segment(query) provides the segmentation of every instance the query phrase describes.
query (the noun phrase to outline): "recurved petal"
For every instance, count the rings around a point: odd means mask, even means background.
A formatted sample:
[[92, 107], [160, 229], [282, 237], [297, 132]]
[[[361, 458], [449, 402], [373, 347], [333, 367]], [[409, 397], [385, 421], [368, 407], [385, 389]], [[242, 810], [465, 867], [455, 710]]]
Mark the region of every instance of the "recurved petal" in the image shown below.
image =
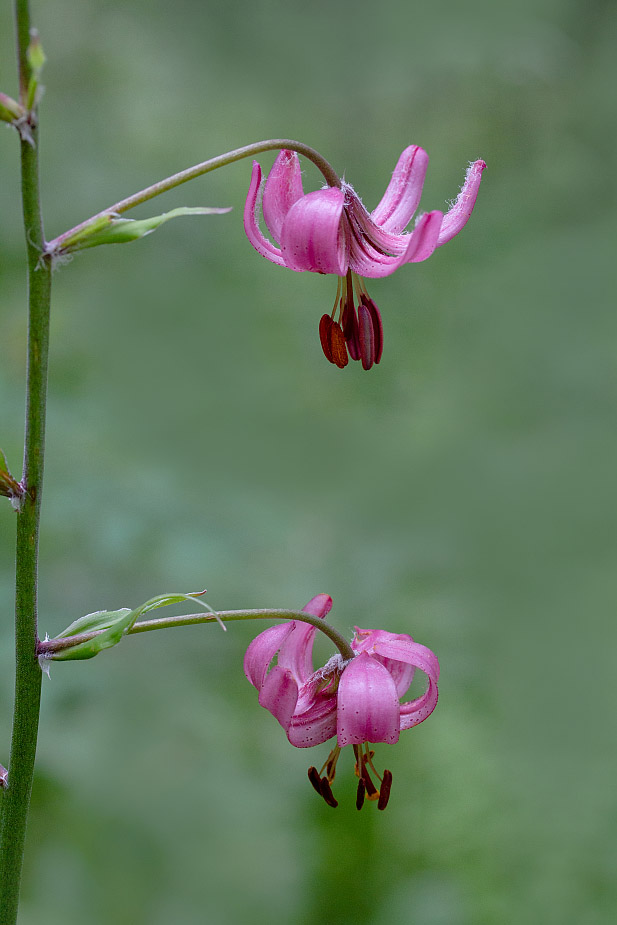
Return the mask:
[[391, 634], [393, 638], [389, 640], [382, 638], [375, 641], [372, 650], [383, 657], [406, 663], [420, 669], [432, 680], [436, 683], [439, 677], [439, 662], [434, 653], [427, 647], [412, 641], [410, 637], [405, 638]]
[[343, 221], [344, 192], [337, 188], [332, 187], [309, 193], [294, 203], [289, 210], [284, 220], [280, 236], [281, 250], [285, 265], [296, 271], [307, 271], [336, 274], [344, 276], [348, 268], [348, 249], [346, 229], [346, 222]]
[[437, 682], [439, 677], [439, 662], [434, 653], [426, 647], [413, 641], [410, 636], [392, 634], [382, 631], [362, 631], [356, 628], [361, 640], [360, 644], [371, 647], [371, 651], [382, 657], [387, 667], [397, 662], [406, 664], [420, 669], [427, 675], [428, 681], [427, 689], [421, 697], [400, 706], [400, 729], [404, 730], [420, 723], [428, 717], [434, 709], [438, 698]]
[[439, 675], [439, 663], [433, 652], [426, 647], [416, 643], [409, 634], [396, 634], [381, 630], [362, 629], [356, 626], [352, 647], [355, 652], [366, 652], [374, 657], [385, 666], [393, 678], [399, 698], [405, 694], [413, 680], [415, 668], [419, 668], [436, 681]]
[[419, 204], [429, 159], [427, 153], [419, 146], [411, 145], [402, 152], [382, 200], [371, 214], [371, 219], [385, 231], [396, 233], [402, 232], [413, 216]]
[[271, 661], [287, 637], [293, 630], [296, 621], [274, 625], [258, 635], [250, 644], [245, 654], [244, 661], [244, 668], [245, 674], [250, 683], [259, 690], [261, 690]]
[[486, 166], [484, 160], [477, 160], [470, 165], [467, 171], [464, 183], [456, 200], [444, 217], [438, 241], [439, 246], [446, 243], [459, 233], [468, 221], [475, 204], [483, 172]]
[[332, 609], [333, 603], [331, 596], [327, 594], [322, 593], [315, 596], [302, 608], [304, 612], [323, 619], [330, 611]]
[[429, 678], [429, 683], [426, 691], [421, 697], [400, 706], [400, 725], [401, 731], [412, 727], [424, 721], [433, 711], [436, 705], [438, 698], [438, 690], [436, 682]]
[[352, 234], [350, 254], [350, 266], [353, 271], [364, 277], [371, 278], [379, 278], [389, 276], [405, 263], [425, 261], [436, 249], [443, 214], [436, 210], [419, 217], [411, 234], [399, 236], [400, 246], [396, 257], [381, 253], [366, 234], [360, 234], [358, 224], [352, 225]]
[[267, 226], [274, 239], [280, 242], [281, 238], [281, 231], [284, 219], [292, 205], [304, 195], [299, 160], [296, 153], [288, 150], [281, 150], [276, 159], [265, 183], [262, 205], [263, 216]]
[[298, 697], [298, 687], [290, 672], [276, 665], [271, 670], [266, 677], [259, 693], [259, 704], [270, 712], [276, 719], [287, 732], [295, 709]]
[[253, 162], [251, 181], [244, 209], [244, 227], [249, 240], [258, 253], [279, 266], [285, 265], [281, 251], [266, 238], [259, 227], [257, 216], [257, 207], [258, 195], [261, 182], [261, 169], [259, 163]]
[[408, 241], [406, 251], [400, 259], [399, 265], [411, 262], [420, 262], [427, 259], [433, 253], [436, 248], [443, 218], [443, 213], [437, 209], [419, 217]]
[[302, 713], [293, 717], [287, 731], [288, 738], [291, 744], [298, 748], [309, 747], [323, 743], [337, 733], [337, 699], [334, 695], [327, 697], [317, 696], [308, 709]]
[[[278, 666], [289, 671], [299, 686], [305, 682], [313, 672], [312, 655], [312, 650], [316, 627], [297, 621], [293, 621], [293, 628], [281, 646], [277, 661]], [[303, 610], [311, 615], [322, 618], [329, 612], [332, 606], [332, 598], [326, 594], [320, 594], [311, 599]]]
[[392, 744], [398, 742], [400, 727], [400, 713], [398, 697], [394, 681], [386, 668], [366, 653], [361, 653], [348, 664], [343, 673], [339, 682], [337, 720], [337, 740], [340, 747], [349, 744], [359, 744], [366, 741], [374, 743], [381, 742]]

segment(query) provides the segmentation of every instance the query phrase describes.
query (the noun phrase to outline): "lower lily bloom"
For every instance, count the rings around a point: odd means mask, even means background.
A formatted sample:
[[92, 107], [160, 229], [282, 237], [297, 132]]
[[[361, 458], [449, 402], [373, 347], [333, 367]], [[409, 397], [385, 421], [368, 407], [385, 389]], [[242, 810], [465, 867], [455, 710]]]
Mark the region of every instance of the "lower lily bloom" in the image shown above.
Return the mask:
[[422, 148], [413, 144], [403, 151], [383, 197], [376, 209], [369, 213], [352, 187], [343, 181], [340, 188], [330, 187], [304, 194], [298, 156], [294, 151], [281, 150], [265, 182], [261, 204], [266, 226], [277, 246], [262, 234], [257, 217], [262, 175], [260, 165], [254, 161], [251, 181], [244, 212], [244, 227], [250, 242], [259, 253], [275, 264], [295, 270], [339, 275], [338, 288], [332, 313], [322, 315], [319, 330], [322, 348], [327, 359], [340, 368], [346, 366], [349, 358], [361, 361], [364, 369], [369, 369], [382, 358], [383, 336], [380, 311], [368, 294], [363, 278], [387, 277], [404, 264], [423, 261], [462, 230], [473, 210], [485, 164], [481, 159], [470, 164], [460, 193], [447, 213], [436, 210], [419, 215], [411, 233], [403, 233], [418, 208], [429, 158]]
[[[434, 653], [405, 634], [396, 634], [381, 630], [364, 630], [357, 627], [351, 646], [355, 657], [345, 660], [339, 653], [315, 672], [312, 662], [312, 650], [316, 627], [297, 621], [272, 626], [257, 636], [248, 647], [244, 661], [245, 675], [259, 693], [259, 703], [279, 721], [292, 745], [302, 748], [320, 744], [336, 735], [337, 741], [320, 772], [314, 767], [309, 768], [309, 781], [330, 806], [338, 805], [331, 790], [340, 750], [352, 744], [356, 759], [355, 772], [359, 779], [356, 804], [359, 810], [365, 799], [378, 800], [378, 809], [384, 809], [388, 801], [392, 777], [389, 771], [379, 774], [373, 764], [374, 751], [369, 747], [375, 743], [397, 743], [401, 731], [421, 723], [431, 714], [437, 702], [438, 692], [439, 663]], [[429, 679], [426, 690], [419, 698], [401, 704], [400, 699], [410, 687], [416, 667]], [[332, 598], [322, 593], [307, 604], [303, 611], [323, 619], [332, 607]], [[277, 664], [270, 664], [278, 652]]]

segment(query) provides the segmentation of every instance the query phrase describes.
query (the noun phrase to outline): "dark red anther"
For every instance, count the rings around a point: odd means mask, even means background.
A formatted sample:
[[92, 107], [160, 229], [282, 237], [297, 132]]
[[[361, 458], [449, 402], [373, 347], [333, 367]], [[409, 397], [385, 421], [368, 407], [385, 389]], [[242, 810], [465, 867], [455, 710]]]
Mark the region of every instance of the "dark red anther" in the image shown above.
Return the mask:
[[319, 773], [315, 767], [311, 766], [308, 770], [308, 777], [311, 784], [317, 793], [321, 796], [321, 779]]
[[365, 763], [362, 763], [361, 778], [364, 783], [367, 796], [369, 800], [377, 799], [379, 792], [372, 781]]
[[344, 334], [339, 324], [332, 319], [330, 315], [324, 314], [320, 320], [319, 328], [319, 332], [322, 349], [327, 359], [339, 368], [344, 368], [348, 362], [348, 357]]
[[320, 783], [320, 791], [321, 795], [327, 804], [328, 805], [334, 808], [338, 806], [338, 802], [335, 798], [333, 794], [329, 783], [327, 778], [321, 778]]
[[340, 368], [344, 368], [348, 363], [348, 354], [344, 334], [339, 324], [333, 321], [330, 331], [329, 338], [332, 355], [332, 362]]
[[364, 781], [362, 778], [360, 778], [357, 789], [356, 804], [356, 808], [360, 811], [364, 803], [366, 790]]
[[375, 365], [379, 363], [382, 356], [383, 348], [383, 326], [380, 311], [372, 299], [368, 296], [363, 294], [361, 298], [362, 303], [366, 306], [370, 313], [374, 335], [375, 347], [375, 354], [374, 359]]
[[329, 314], [325, 314], [320, 318], [319, 329], [319, 333], [322, 349], [329, 362], [333, 363], [332, 353], [330, 343], [329, 334], [333, 321]]
[[388, 770], [384, 770], [383, 779], [381, 784], [378, 805], [378, 810], [384, 810], [388, 804], [392, 782], [392, 773]]
[[375, 361], [375, 340], [372, 317], [369, 308], [362, 302], [358, 307], [358, 338], [362, 365], [365, 370], [369, 370]]

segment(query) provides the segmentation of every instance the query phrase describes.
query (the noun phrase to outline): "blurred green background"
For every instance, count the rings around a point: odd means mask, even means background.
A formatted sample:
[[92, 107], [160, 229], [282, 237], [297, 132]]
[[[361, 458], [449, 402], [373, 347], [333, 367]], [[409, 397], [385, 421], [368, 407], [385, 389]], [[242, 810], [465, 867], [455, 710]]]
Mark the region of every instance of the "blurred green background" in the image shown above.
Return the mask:
[[[241, 215], [251, 169], [248, 160], [194, 182], [131, 214], [147, 216], [180, 205], [232, 205], [231, 215], [177, 221], [136, 245], [87, 251], [55, 274], [46, 477], [41, 546], [41, 631], [53, 635], [84, 612], [139, 603], [158, 592], [207, 588], [214, 607], [299, 607], [321, 590], [334, 596], [333, 622], [346, 633], [356, 624], [409, 633], [440, 655], [440, 702], [434, 717], [376, 755], [395, 775], [390, 807], [355, 812], [351, 755], [340, 759], [335, 812], [318, 799], [306, 780], [306, 767], [324, 761], [328, 748], [293, 750], [242, 674], [242, 652], [261, 624], [194, 628], [133, 638], [90, 662], [57, 664], [45, 682], [40, 745], [20, 921], [27, 925], [310, 923], [450, 925], [612, 923], [616, 902], [617, 802], [615, 795], [615, 320], [613, 284], [615, 4], [586, 0], [323, 2], [57, 0], [33, 5], [48, 60], [41, 117], [42, 188], [48, 238], [140, 187], [210, 156], [263, 137], [293, 136], [318, 148], [374, 208], [403, 147], [420, 143], [432, 156], [421, 208], [440, 208], [457, 193], [468, 161], [482, 156], [488, 163], [474, 216], [462, 234], [428, 260], [369, 287], [385, 318], [385, 353], [379, 368], [336, 370], [321, 355], [316, 325], [335, 297], [333, 279], [279, 269], [257, 256], [244, 236]], [[23, 429], [25, 271], [16, 136], [0, 131], [1, 444], [18, 473]], [[7, 503], [0, 512], [0, 761], [8, 758], [11, 704], [14, 516]], [[0, 7], [0, 85], [15, 94], [11, 6]], [[304, 188], [319, 188], [320, 176], [307, 164]]]

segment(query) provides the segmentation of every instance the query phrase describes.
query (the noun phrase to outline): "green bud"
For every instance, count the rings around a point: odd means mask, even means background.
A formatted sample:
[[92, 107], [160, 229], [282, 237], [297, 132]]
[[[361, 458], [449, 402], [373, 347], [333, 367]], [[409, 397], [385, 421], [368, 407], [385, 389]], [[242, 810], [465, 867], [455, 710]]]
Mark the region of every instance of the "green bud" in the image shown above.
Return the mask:
[[0, 120], [11, 123], [23, 117], [25, 110], [19, 103], [4, 93], [0, 93]]
[[230, 208], [180, 207], [163, 214], [142, 220], [125, 219], [110, 213], [100, 216], [60, 242], [56, 250], [51, 249], [52, 256], [59, 256], [80, 250], [105, 244], [126, 243], [143, 238], [171, 219], [188, 215], [222, 214], [230, 211]]
[[110, 648], [118, 643], [135, 620], [134, 612], [128, 608], [122, 608], [116, 611], [103, 611], [92, 613], [78, 619], [57, 636], [56, 640], [67, 639], [73, 636], [79, 636], [93, 634], [90, 638], [78, 642], [74, 645], [61, 648], [47, 656], [56, 660], [71, 660], [92, 658], [105, 648]]
[[30, 33], [30, 43], [27, 49], [27, 60], [32, 70], [38, 78], [43, 68], [46, 61], [46, 57], [37, 30], [32, 29]]

